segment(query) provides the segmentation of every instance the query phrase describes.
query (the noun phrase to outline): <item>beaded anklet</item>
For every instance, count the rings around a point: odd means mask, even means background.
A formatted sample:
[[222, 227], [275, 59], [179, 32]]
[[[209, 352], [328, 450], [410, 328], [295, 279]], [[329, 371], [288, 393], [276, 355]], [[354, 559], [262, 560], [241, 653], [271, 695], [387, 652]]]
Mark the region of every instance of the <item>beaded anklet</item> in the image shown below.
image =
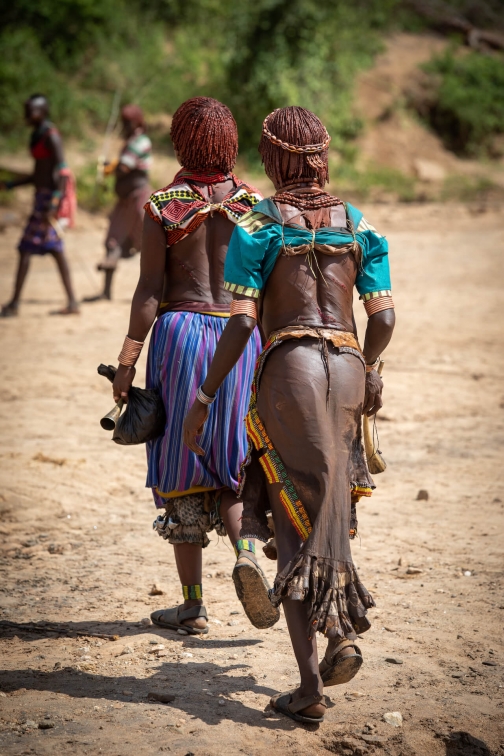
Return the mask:
[[201, 584], [191, 585], [187, 586], [183, 585], [182, 589], [184, 600], [188, 600], [201, 599], [203, 593]]
[[255, 555], [256, 551], [254, 542], [250, 540], [246, 539], [239, 539], [236, 543], [234, 547], [235, 553], [238, 557], [239, 552], [245, 550], [250, 552]]

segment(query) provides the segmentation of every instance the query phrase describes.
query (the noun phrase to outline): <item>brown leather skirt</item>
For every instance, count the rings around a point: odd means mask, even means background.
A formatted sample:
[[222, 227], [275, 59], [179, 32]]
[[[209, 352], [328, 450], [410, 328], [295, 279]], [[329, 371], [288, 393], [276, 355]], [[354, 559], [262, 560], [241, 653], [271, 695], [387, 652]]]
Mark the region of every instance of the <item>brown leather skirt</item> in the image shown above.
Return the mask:
[[353, 638], [370, 627], [365, 611], [374, 605], [373, 600], [358, 578], [352, 559], [349, 538], [352, 492], [370, 492], [374, 486], [367, 469], [361, 437], [361, 414], [364, 395], [365, 372], [360, 352], [349, 346], [337, 346], [323, 338], [291, 338], [286, 334], [268, 346], [259, 361], [247, 424], [250, 443], [249, 455], [242, 469], [242, 492], [244, 503], [242, 536], [267, 540], [269, 533], [265, 511], [271, 508], [277, 534], [279, 527], [296, 529], [299, 549], [294, 548], [289, 560], [280, 560], [271, 600], [278, 605], [286, 598], [304, 601], [308, 605], [309, 635], [318, 630], [328, 636]]

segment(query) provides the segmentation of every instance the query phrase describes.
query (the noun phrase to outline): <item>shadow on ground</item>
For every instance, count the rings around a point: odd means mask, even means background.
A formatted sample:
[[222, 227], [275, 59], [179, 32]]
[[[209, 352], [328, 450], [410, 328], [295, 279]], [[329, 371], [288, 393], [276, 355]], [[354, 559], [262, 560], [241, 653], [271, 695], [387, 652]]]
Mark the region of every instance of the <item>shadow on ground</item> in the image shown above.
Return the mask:
[[[216, 725], [226, 720], [251, 726], [288, 730], [294, 729], [298, 725], [286, 718], [271, 712], [264, 713], [231, 696], [245, 692], [269, 697], [275, 693], [274, 689], [258, 684], [246, 674], [249, 665], [239, 664], [223, 666], [209, 662], [168, 663], [164, 664], [148, 679], [127, 675], [112, 677], [80, 671], [76, 668], [68, 667], [50, 672], [21, 669], [0, 672], [0, 689], [11, 696], [29, 691], [50, 692], [64, 695], [78, 699], [83, 698], [153, 706], [158, 704], [168, 711], [173, 707], [148, 699], [149, 693], [168, 693], [174, 696], [173, 706], [179, 715], [181, 711], [192, 719], [198, 719], [208, 725]], [[227, 674], [235, 670], [244, 670], [244, 676], [237, 677]]]

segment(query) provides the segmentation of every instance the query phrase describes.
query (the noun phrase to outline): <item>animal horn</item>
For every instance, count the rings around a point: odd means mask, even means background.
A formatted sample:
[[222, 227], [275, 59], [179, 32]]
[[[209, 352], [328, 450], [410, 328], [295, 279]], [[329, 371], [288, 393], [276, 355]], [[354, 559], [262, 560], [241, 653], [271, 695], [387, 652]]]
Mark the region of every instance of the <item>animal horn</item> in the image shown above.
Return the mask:
[[121, 413], [124, 403], [123, 399], [120, 399], [113, 409], [100, 420], [100, 424], [103, 429], [109, 431], [115, 430], [116, 425]]
[[[372, 474], [377, 474], [382, 472], [386, 469], [387, 464], [380, 451], [374, 444], [373, 437], [370, 425], [370, 420], [367, 415], [363, 415], [363, 429], [364, 445], [369, 472]], [[377, 371], [380, 376], [384, 366], [384, 361], [381, 359]]]

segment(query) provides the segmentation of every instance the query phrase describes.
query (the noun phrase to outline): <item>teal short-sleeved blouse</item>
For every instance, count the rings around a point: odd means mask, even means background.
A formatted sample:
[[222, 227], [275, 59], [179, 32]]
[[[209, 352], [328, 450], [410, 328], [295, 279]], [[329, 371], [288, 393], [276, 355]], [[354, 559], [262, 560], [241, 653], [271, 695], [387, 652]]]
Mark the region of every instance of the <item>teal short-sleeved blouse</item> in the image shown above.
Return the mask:
[[267, 199], [260, 202], [238, 222], [233, 232], [226, 257], [224, 273], [224, 285], [227, 290], [253, 298], [259, 297], [273, 269], [283, 245], [298, 246], [313, 242], [337, 246], [347, 245], [355, 239], [362, 249], [362, 259], [355, 285], [361, 298], [366, 299], [372, 295], [390, 295], [391, 286], [387, 242], [364, 218], [361, 212], [349, 204], [345, 205], [347, 216], [355, 229], [354, 233], [345, 228], [320, 228], [315, 233], [300, 226], [285, 226], [274, 201]]

